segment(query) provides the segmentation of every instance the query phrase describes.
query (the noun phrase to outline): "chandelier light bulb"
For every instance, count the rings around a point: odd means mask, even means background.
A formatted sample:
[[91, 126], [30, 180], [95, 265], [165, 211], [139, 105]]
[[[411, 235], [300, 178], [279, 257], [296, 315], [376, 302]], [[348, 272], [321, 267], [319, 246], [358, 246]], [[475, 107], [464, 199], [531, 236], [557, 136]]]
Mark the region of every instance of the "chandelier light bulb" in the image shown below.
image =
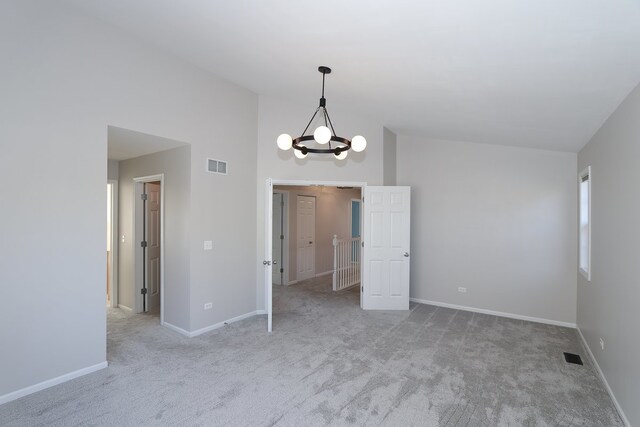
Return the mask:
[[360, 135], [356, 135], [352, 140], [351, 144], [351, 148], [356, 152], [361, 152], [365, 149], [367, 144], [366, 139], [362, 136]]
[[343, 151], [338, 154], [334, 154], [335, 158], [339, 160], [342, 160], [346, 158], [348, 154], [348, 152], [347, 151]]
[[277, 143], [278, 147], [282, 150], [289, 150], [292, 146], [292, 138], [290, 135], [286, 134], [281, 134], [277, 139]]
[[[306, 154], [301, 151], [296, 149], [295, 151], [294, 149], [294, 154], [297, 158], [302, 159], [306, 158], [307, 154]], [[299, 144], [300, 146], [304, 146], [305, 145]]]
[[329, 128], [325, 126], [318, 126], [314, 132], [314, 140], [320, 144], [325, 144], [329, 142], [331, 138], [331, 132]]

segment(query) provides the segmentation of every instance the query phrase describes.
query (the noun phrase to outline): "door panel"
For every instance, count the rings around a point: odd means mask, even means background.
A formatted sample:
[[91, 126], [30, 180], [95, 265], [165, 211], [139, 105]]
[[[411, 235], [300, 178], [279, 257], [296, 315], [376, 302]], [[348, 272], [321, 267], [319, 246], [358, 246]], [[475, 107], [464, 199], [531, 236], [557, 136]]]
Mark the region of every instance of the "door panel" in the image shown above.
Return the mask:
[[283, 203], [284, 195], [281, 193], [274, 193], [272, 201], [273, 210], [272, 227], [272, 255], [275, 262], [272, 269], [272, 276], [273, 284], [283, 285], [281, 269], [283, 268], [282, 252], [283, 254], [283, 240], [280, 238], [284, 235], [283, 222]]
[[147, 260], [146, 264], [147, 268], [147, 303], [146, 305], [147, 311], [159, 311], [160, 305], [160, 254], [161, 250], [160, 239], [161, 222], [160, 217], [160, 183], [148, 183], [145, 185], [147, 196], [146, 210], [147, 220], [146, 236], [147, 244]]
[[305, 196], [297, 196], [297, 274], [296, 281], [304, 280], [315, 276], [315, 197]]
[[365, 196], [363, 206], [364, 217], [363, 240], [364, 244], [363, 255], [363, 270], [362, 305], [364, 309], [409, 310], [409, 284], [410, 258], [408, 257], [410, 248], [410, 187], [376, 187], [366, 186], [364, 192]]

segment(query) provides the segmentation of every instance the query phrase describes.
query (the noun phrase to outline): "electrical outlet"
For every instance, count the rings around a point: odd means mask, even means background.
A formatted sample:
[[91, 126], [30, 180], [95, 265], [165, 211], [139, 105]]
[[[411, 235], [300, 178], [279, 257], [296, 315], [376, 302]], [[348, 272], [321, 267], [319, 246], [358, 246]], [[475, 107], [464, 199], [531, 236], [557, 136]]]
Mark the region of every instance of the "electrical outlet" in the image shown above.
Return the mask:
[[600, 339], [600, 344], [601, 350], [604, 350], [604, 341], [601, 337]]
[[204, 250], [212, 250], [213, 245], [211, 240], [206, 240], [208, 241], [204, 241]]
[[462, 293], [466, 293], [467, 292], [467, 288], [465, 287], [458, 287], [458, 292]]
[[204, 310], [207, 310], [212, 309], [212, 304], [210, 301], [209, 303], [205, 303], [204, 306]]

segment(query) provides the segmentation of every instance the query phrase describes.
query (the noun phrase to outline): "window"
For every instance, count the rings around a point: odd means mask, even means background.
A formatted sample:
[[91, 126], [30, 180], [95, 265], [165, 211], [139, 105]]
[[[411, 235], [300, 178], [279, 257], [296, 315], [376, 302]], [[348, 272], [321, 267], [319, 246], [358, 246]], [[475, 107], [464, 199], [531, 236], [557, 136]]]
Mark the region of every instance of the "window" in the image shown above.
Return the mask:
[[579, 234], [579, 270], [586, 279], [590, 281], [591, 253], [591, 168], [589, 166], [580, 173], [579, 178], [580, 193], [579, 196], [579, 223], [580, 227]]

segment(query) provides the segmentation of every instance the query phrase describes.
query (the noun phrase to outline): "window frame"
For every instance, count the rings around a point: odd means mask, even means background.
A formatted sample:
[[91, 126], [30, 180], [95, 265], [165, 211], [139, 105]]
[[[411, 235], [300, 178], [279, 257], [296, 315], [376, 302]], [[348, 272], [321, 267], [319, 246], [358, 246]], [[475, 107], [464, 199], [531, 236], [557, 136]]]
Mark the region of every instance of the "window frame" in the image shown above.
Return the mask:
[[[578, 181], [579, 185], [578, 191], [579, 201], [578, 223], [579, 227], [578, 270], [587, 281], [591, 281], [591, 277], [592, 241], [592, 179], [591, 166], [588, 166], [579, 173]], [[582, 251], [582, 201], [582, 185], [585, 181], [588, 182], [587, 205], [587, 254], [586, 269], [583, 268]]]

